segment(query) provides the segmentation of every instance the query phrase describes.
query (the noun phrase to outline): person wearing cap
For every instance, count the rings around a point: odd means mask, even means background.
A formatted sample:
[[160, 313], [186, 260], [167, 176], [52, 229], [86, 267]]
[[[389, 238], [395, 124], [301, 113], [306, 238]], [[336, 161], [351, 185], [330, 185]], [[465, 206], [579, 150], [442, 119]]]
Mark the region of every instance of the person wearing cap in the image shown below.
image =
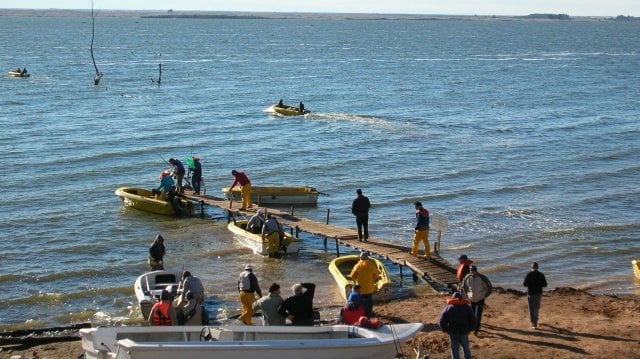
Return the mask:
[[429, 214], [428, 210], [424, 208], [421, 202], [417, 201], [414, 202], [416, 222], [414, 230], [413, 246], [412, 247], [411, 254], [415, 257], [417, 257], [419, 251], [420, 243], [423, 243], [425, 248], [425, 253], [428, 258], [431, 258], [431, 255], [429, 243]]
[[470, 269], [470, 273], [463, 279], [462, 288], [467, 295], [471, 303], [471, 308], [475, 316], [476, 321], [476, 325], [474, 329], [474, 334], [477, 335], [480, 329], [485, 299], [490, 293], [491, 290], [490, 283], [487, 277], [478, 272], [477, 266], [471, 264]]
[[523, 284], [523, 286], [527, 287], [527, 295], [531, 327], [534, 330], [538, 328], [539, 309], [540, 309], [543, 288], [547, 286], [546, 276], [538, 270], [538, 262], [533, 262], [530, 270], [525, 277]]
[[241, 187], [242, 205], [240, 210], [244, 210], [252, 207], [251, 196], [251, 191], [252, 187], [249, 179], [244, 172], [241, 172], [236, 170], [232, 170], [231, 173], [235, 179], [229, 189], [230, 192], [238, 183]]
[[472, 359], [469, 342], [469, 333], [476, 327], [475, 317], [468, 300], [464, 299], [462, 293], [456, 292], [451, 297], [447, 299], [447, 304], [443, 309], [438, 320], [438, 324], [442, 331], [449, 335], [451, 355], [452, 359], [459, 359], [460, 355], [459, 351], [462, 346], [464, 359]]
[[255, 312], [259, 308], [262, 312], [264, 326], [275, 326], [279, 325], [282, 326], [286, 324], [286, 318], [279, 313], [278, 312], [278, 308], [282, 305], [284, 301], [280, 294], [280, 285], [277, 283], [272, 283], [269, 289], [269, 295], [263, 296], [251, 305]]
[[174, 158], [170, 158], [168, 162], [171, 164], [172, 168], [172, 176], [175, 176], [176, 180], [176, 191], [179, 193], [183, 193], [183, 187], [182, 189], [183, 179], [186, 172], [184, 164], [179, 160]]
[[364, 196], [361, 189], [356, 190], [357, 197], [353, 200], [351, 210], [356, 219], [356, 222], [358, 234], [358, 240], [366, 242], [369, 238], [368, 227], [368, 218], [369, 210], [371, 206], [368, 197]]
[[161, 293], [160, 300], [159, 302], [155, 303], [150, 312], [149, 317], [147, 320], [150, 326], [166, 326], [177, 325], [178, 323], [176, 316], [175, 308], [171, 304], [171, 300], [170, 293], [164, 289]]
[[463, 280], [466, 275], [470, 273], [470, 266], [473, 262], [473, 261], [469, 259], [467, 255], [463, 254], [458, 257], [459, 266], [457, 270], [457, 278], [460, 284]]
[[171, 177], [171, 173], [167, 171], [161, 172], [159, 177], [161, 182], [157, 188], [151, 191], [156, 195], [156, 199], [162, 199], [172, 203], [175, 196], [176, 187], [173, 178]]
[[256, 213], [256, 214], [251, 217], [247, 223], [246, 230], [252, 233], [256, 234], [260, 234], [262, 231], [263, 226], [265, 222], [265, 210], [264, 208], [260, 208]]
[[159, 234], [157, 234], [153, 242], [149, 248], [149, 253], [148, 262], [151, 268], [151, 271], [164, 270], [163, 262], [163, 258], [166, 252], [164, 244], [164, 238]]
[[180, 294], [181, 301], [185, 301], [187, 292], [191, 292], [194, 297], [196, 303], [201, 304], [204, 302], [204, 298], [205, 292], [204, 287], [201, 281], [198, 277], [192, 275], [189, 270], [183, 272], [181, 280], [178, 286], [178, 294]]
[[313, 283], [297, 283], [292, 286], [293, 295], [284, 300], [283, 304], [278, 308], [278, 312], [284, 317], [290, 320], [292, 326], [314, 326], [313, 307], [313, 301], [316, 285]]
[[371, 260], [367, 252], [364, 251], [360, 253], [360, 259], [352, 269], [350, 276], [360, 287], [360, 294], [363, 300], [365, 308], [365, 315], [367, 318], [371, 318], [373, 311], [373, 305], [372, 296], [377, 290], [375, 283], [380, 279], [381, 275], [374, 261]]
[[248, 264], [243, 268], [245, 269], [240, 275], [238, 282], [238, 288], [240, 299], [242, 306], [242, 313], [239, 320], [246, 325], [252, 325], [252, 319], [254, 312], [252, 305], [256, 300], [255, 294], [257, 293], [261, 298], [262, 292], [259, 286], [258, 280], [253, 271], [252, 265]]
[[192, 187], [194, 192], [193, 193], [194, 195], [198, 195], [200, 194], [202, 178], [202, 166], [199, 158], [197, 157], [192, 157], [193, 161], [194, 167], [192, 171], [191, 180]]

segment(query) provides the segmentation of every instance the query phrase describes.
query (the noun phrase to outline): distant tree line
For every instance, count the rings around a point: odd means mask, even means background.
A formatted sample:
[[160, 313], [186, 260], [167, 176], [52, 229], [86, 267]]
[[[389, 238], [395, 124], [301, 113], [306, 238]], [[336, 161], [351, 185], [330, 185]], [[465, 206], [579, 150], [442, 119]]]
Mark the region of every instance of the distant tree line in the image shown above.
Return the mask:
[[636, 21], [640, 20], [640, 18], [639, 17], [627, 16], [619, 15], [613, 20], [620, 21]]
[[530, 14], [523, 17], [523, 18], [536, 19], [542, 19], [561, 20], [571, 20], [570, 16], [566, 14], [540, 14], [534, 13], [536, 14]]

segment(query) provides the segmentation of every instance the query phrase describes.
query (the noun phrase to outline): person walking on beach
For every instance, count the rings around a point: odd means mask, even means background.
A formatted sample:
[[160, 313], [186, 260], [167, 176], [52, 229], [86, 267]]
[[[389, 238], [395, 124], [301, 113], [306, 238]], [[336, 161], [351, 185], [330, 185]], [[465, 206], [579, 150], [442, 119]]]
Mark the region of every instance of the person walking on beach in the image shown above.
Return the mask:
[[369, 210], [371, 206], [368, 197], [364, 196], [361, 189], [356, 190], [357, 197], [353, 200], [351, 210], [356, 219], [356, 222], [358, 234], [358, 240], [366, 242], [369, 238], [368, 227], [368, 218]]
[[292, 289], [294, 295], [287, 298], [279, 308], [278, 311], [282, 316], [290, 320], [292, 326], [313, 326], [314, 322], [313, 313], [313, 301], [316, 285], [313, 283], [297, 283], [292, 286]]
[[360, 255], [360, 259], [352, 269], [350, 276], [360, 287], [360, 296], [364, 303], [365, 315], [367, 318], [371, 318], [373, 313], [373, 304], [372, 295], [377, 289], [375, 284], [381, 277], [380, 273], [375, 263], [369, 257], [368, 253], [363, 251]]
[[172, 167], [172, 175], [176, 177], [176, 190], [179, 194], [183, 193], [183, 179], [186, 172], [184, 165], [180, 160], [172, 158], [168, 159]]
[[262, 297], [252, 304], [253, 310], [261, 309], [265, 326], [282, 326], [286, 324], [286, 318], [279, 313], [278, 312], [278, 308], [282, 305], [284, 301], [280, 294], [280, 285], [277, 283], [272, 283], [269, 289], [269, 295]]
[[429, 243], [429, 214], [428, 210], [424, 208], [421, 202], [418, 201], [414, 202], [416, 222], [414, 230], [415, 234], [414, 235], [413, 244], [411, 254], [415, 257], [419, 256], [418, 255], [420, 244], [422, 242], [425, 248], [425, 253], [428, 258], [431, 258], [431, 255]]
[[471, 303], [471, 308], [475, 316], [476, 321], [476, 325], [474, 329], [474, 335], [477, 336], [480, 329], [485, 299], [491, 294], [492, 286], [488, 278], [478, 272], [477, 266], [471, 264], [470, 269], [470, 273], [463, 280], [462, 286], [464, 291], [467, 295]]
[[151, 271], [164, 270], [163, 262], [163, 258], [166, 252], [164, 244], [164, 238], [159, 234], [157, 234], [153, 242], [149, 248], [149, 253], [148, 262], [151, 268]]
[[252, 265], [248, 264], [243, 268], [245, 269], [240, 275], [238, 282], [238, 289], [242, 306], [242, 313], [239, 320], [246, 325], [252, 325], [252, 319], [254, 312], [252, 304], [256, 301], [255, 294], [256, 292], [261, 298], [262, 292], [259, 286], [258, 280], [253, 271]]
[[249, 179], [244, 172], [240, 172], [236, 170], [232, 170], [231, 173], [235, 179], [229, 189], [230, 193], [232, 193], [231, 191], [238, 183], [241, 187], [242, 205], [240, 210], [244, 210], [252, 207], [251, 196], [251, 183]]
[[475, 317], [468, 300], [464, 299], [462, 293], [456, 292], [447, 300], [447, 304], [441, 312], [438, 323], [441, 330], [449, 335], [451, 354], [452, 359], [460, 359], [459, 351], [461, 346], [463, 351], [464, 359], [472, 359], [469, 342], [469, 334], [476, 326], [476, 322]]
[[460, 284], [462, 282], [464, 278], [464, 277], [470, 273], [470, 267], [473, 262], [472, 260], [468, 259], [468, 255], [463, 254], [458, 257], [459, 266], [457, 270], [457, 278]]
[[538, 262], [532, 262], [531, 269], [524, 278], [523, 286], [527, 287], [527, 295], [531, 327], [534, 330], [538, 328], [539, 308], [540, 310], [543, 288], [547, 286], [546, 276], [538, 270]]

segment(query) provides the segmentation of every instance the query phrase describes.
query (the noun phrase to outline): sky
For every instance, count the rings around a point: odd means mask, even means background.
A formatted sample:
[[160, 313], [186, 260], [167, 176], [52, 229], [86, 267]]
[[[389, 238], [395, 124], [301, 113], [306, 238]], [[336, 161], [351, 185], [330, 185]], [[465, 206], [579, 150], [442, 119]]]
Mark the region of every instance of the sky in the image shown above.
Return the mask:
[[[93, 0], [93, 7], [97, 10], [170, 10], [234, 11], [279, 12], [363, 13], [415, 14], [450, 15], [524, 15], [536, 13], [567, 14], [571, 16], [615, 16], [620, 15], [640, 17], [640, 0], [451, 0], [447, 1], [441, 0], [276, 0], [149, 0]], [[0, 0], [0, 8], [51, 9], [91, 9], [92, 0], [23, 0], [9, 4], [9, 0]]]

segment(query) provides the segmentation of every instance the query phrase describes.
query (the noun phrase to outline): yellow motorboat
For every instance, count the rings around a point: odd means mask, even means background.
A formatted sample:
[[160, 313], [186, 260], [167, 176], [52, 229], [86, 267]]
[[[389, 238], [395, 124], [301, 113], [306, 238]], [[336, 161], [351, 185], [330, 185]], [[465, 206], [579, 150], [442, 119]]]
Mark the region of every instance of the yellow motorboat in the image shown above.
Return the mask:
[[640, 279], [640, 260], [632, 260], [632, 265], [634, 274], [637, 279]]
[[281, 106], [278, 106], [278, 104], [276, 104], [272, 106], [272, 107], [275, 112], [283, 116], [297, 116], [309, 114], [310, 112], [309, 110], [305, 109], [302, 111], [297, 107], [285, 105]]
[[[232, 233], [236, 234], [237, 239], [246, 247], [250, 248], [257, 254], [266, 255], [270, 254], [269, 241], [260, 234], [253, 233], [246, 230], [248, 220], [239, 220], [237, 221], [233, 221], [228, 224], [228, 228]], [[285, 232], [284, 233], [284, 239], [277, 250], [278, 251], [271, 251], [271, 254], [276, 253], [286, 254], [291, 253], [295, 253], [299, 252], [300, 242], [299, 238]]]
[[[330, 272], [333, 276], [340, 290], [341, 296], [346, 300], [350, 295], [354, 282], [350, 276], [350, 274], [353, 268], [358, 262], [360, 258], [358, 255], [345, 255], [337, 258], [331, 261], [328, 268]], [[373, 295], [372, 299], [375, 301], [382, 301], [389, 300], [391, 295], [392, 285], [389, 275], [383, 263], [377, 259], [369, 257], [369, 259], [374, 261], [380, 273], [381, 279], [375, 284], [378, 290]]]
[[194, 211], [194, 206], [192, 202], [190, 202], [183, 198], [179, 198], [178, 207], [174, 208], [174, 206], [165, 200], [160, 199], [156, 199], [154, 194], [150, 190], [130, 187], [121, 187], [116, 190], [115, 194], [122, 199], [125, 206], [148, 212], [169, 216], [186, 215], [192, 215]]
[[[300, 205], [317, 205], [317, 201], [320, 193], [314, 187], [285, 187], [269, 186], [265, 187], [257, 186], [252, 186], [251, 197], [251, 201], [259, 205], [267, 205], [271, 204], [280, 205], [289, 205], [293, 204]], [[241, 189], [235, 186], [231, 191], [228, 186], [222, 189], [226, 198], [237, 202], [241, 202]]]

